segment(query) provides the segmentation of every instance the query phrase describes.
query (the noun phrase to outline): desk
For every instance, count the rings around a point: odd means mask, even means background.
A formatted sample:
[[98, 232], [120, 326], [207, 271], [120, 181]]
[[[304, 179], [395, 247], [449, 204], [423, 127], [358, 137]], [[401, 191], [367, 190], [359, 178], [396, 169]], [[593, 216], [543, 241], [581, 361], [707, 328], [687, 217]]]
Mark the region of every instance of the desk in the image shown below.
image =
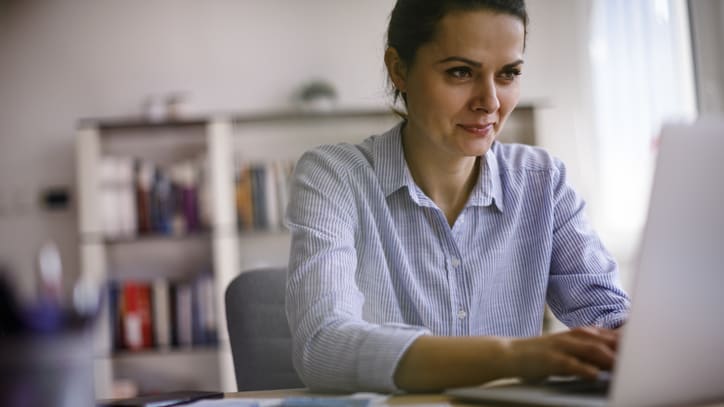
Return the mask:
[[[483, 406], [480, 404], [466, 404], [456, 401], [449, 397], [439, 393], [433, 394], [410, 394], [396, 395], [392, 396], [388, 399], [387, 404], [392, 405], [441, 405], [464, 406]], [[317, 396], [317, 394], [310, 393], [305, 389], [287, 389], [283, 390], [257, 391], [231, 393], [227, 393], [225, 398], [252, 398], [256, 399], [271, 398], [281, 398], [303, 396]], [[322, 395], [327, 396], [334, 397], [334, 395]]]
[[[387, 404], [392, 406], [397, 405], [425, 405], [429, 406], [436, 405], [490, 407], [497, 406], [493, 404], [471, 404], [456, 400], [442, 394], [436, 393], [434, 394], [410, 394], [396, 395], [392, 396], [388, 399]], [[255, 399], [274, 398], [281, 398], [303, 396], [317, 396], [317, 394], [310, 393], [305, 389], [287, 389], [283, 390], [256, 391], [232, 393], [227, 393], [225, 398], [251, 398]], [[700, 407], [724, 407], [724, 402], [711, 405], [699, 406]], [[324, 395], [333, 397], [335, 395]]]

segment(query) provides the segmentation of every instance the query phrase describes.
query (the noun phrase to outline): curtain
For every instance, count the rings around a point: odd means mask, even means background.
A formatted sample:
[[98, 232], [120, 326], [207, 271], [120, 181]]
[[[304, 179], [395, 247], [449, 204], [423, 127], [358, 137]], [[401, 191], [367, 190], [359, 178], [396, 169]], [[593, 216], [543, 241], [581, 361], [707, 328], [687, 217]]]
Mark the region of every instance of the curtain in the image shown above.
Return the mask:
[[692, 120], [696, 114], [695, 92], [687, 9], [685, 0], [593, 0], [589, 49], [592, 82], [594, 126], [599, 167], [600, 195], [597, 216], [601, 235], [617, 256], [626, 258], [634, 253], [645, 221], [655, 158], [656, 139], [662, 125], [668, 122]]

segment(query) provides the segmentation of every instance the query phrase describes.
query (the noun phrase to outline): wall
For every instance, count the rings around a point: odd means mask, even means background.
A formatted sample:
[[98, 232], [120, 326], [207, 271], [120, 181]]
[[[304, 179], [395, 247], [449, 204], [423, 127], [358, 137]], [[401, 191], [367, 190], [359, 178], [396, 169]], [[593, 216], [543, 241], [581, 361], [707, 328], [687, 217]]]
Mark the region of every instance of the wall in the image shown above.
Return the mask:
[[[0, 7], [0, 260], [10, 264], [26, 293], [32, 292], [35, 253], [43, 241], [50, 238], [58, 242], [69, 274], [78, 272], [75, 209], [57, 213], [44, 212], [35, 201], [40, 189], [52, 185], [75, 185], [74, 130], [78, 118], [137, 114], [147, 95], [179, 91], [187, 92], [192, 112], [258, 110], [288, 106], [293, 91], [310, 78], [323, 77], [334, 83], [345, 106], [380, 106], [386, 102], [382, 57], [386, 22], [394, 0], [281, 0], [262, 2], [252, 0], [60, 1], [6, 0]], [[522, 98], [543, 105], [537, 120], [541, 143], [568, 163], [572, 181], [595, 208], [595, 164], [592, 160], [589, 101], [586, 73], [586, 36], [589, 1], [565, 0], [528, 0], [531, 22]]]

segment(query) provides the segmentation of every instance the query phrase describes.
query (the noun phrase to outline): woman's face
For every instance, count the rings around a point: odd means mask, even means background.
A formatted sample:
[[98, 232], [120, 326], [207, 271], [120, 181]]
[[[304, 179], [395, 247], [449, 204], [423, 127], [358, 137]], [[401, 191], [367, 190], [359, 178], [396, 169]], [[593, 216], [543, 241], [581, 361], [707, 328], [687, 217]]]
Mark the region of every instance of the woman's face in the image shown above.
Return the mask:
[[469, 11], [448, 13], [439, 23], [436, 37], [419, 48], [415, 59], [410, 66], [399, 65], [390, 70], [394, 84], [407, 95], [408, 124], [405, 130], [409, 142], [417, 144], [433, 154], [445, 154], [452, 158], [485, 155], [519, 99], [519, 78], [523, 61], [525, 29], [522, 21], [515, 16], [487, 11]]

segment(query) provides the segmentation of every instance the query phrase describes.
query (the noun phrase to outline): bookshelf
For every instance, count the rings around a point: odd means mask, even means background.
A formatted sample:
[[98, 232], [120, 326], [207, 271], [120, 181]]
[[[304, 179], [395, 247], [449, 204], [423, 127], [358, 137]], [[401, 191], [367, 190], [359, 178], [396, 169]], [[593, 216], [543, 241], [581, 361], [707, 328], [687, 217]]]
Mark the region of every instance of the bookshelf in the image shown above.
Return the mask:
[[[112, 397], [113, 382], [120, 379], [134, 381], [141, 392], [164, 391], [193, 388], [233, 390], [234, 379], [223, 311], [223, 292], [225, 285], [239, 270], [236, 234], [236, 217], [233, 209], [232, 158], [229, 152], [232, 125], [228, 118], [208, 118], [157, 123], [127, 119], [81, 120], [77, 133], [77, 168], [81, 267], [83, 273], [102, 283], [116, 282], [120, 287], [115, 296], [108, 295], [94, 339], [96, 394], [99, 399]], [[170, 285], [197, 280], [207, 269], [211, 277], [206, 284], [204, 304], [215, 316], [205, 320], [212, 324], [213, 339], [205, 343], [196, 339], [170, 341], [171, 333], [162, 342], [158, 333], [138, 328], [136, 314], [130, 312], [130, 284], [152, 284], [160, 281]], [[168, 169], [180, 162], [196, 162], [204, 179], [195, 185], [208, 191], [205, 205], [201, 206], [202, 196], [194, 197], [196, 225], [186, 212], [172, 219], [167, 216], [162, 225], [141, 233], [140, 219], [141, 203], [125, 196], [130, 188], [135, 199], [138, 179], [108, 178], [108, 162], [120, 156], [127, 176], [130, 159]], [[109, 213], [126, 213], [123, 202], [136, 205], [136, 216], [116, 222], [109, 221]], [[119, 320], [118, 298], [123, 298], [123, 316], [134, 316]], [[166, 315], [168, 327], [175, 327], [175, 316]], [[171, 305], [192, 303], [168, 300]], [[159, 209], [155, 219], [165, 218], [158, 213], [169, 213]], [[138, 343], [124, 341], [133, 337], [139, 339]], [[185, 201], [176, 207], [189, 208]], [[183, 196], [179, 188], [174, 198]], [[161, 324], [151, 318], [154, 327]], [[190, 317], [191, 310], [181, 316]]]
[[[136, 118], [86, 119], [79, 121], [76, 146], [79, 214], [78, 223], [82, 272], [100, 282], [114, 281], [121, 285], [121, 295], [125, 284], [188, 281], [207, 268], [213, 277], [214, 322], [215, 340], [212, 344], [158, 344], [156, 339], [135, 349], [118, 349], [118, 317], [107, 303], [95, 335], [95, 361], [96, 397], [112, 398], [113, 381], [131, 380], [137, 383], [141, 392], [164, 391], [193, 388], [234, 391], [236, 387], [225, 318], [223, 295], [228, 282], [242, 270], [265, 265], [285, 265], [289, 250], [289, 235], [281, 225], [240, 230], [235, 200], [237, 167], [243, 163], [294, 162], [302, 152], [318, 144], [343, 141], [358, 142], [370, 134], [383, 131], [392, 126], [397, 119], [387, 110], [345, 110], [330, 112], [264, 112], [240, 115], [228, 114], [161, 122], [151, 122]], [[132, 223], [119, 227], [108, 220], [108, 213], [124, 213], [123, 207], [108, 208], [109, 202], [129, 201], [128, 196], [114, 195], [109, 199], [109, 190], [114, 191], [116, 179], [107, 180], [107, 161], [120, 157], [126, 160], [126, 174], [130, 172], [128, 158], [167, 169], [179, 162], [198, 162], [204, 173], [201, 189], [207, 190], [204, 206], [198, 210], [207, 213], [201, 227], [192, 231], [156, 230], [140, 234], [138, 214], [121, 222]], [[120, 189], [136, 184], [138, 180], [120, 182]]]
[[[228, 284], [241, 271], [258, 267], [285, 266], [289, 255], [290, 235], [282, 225], [245, 228], [240, 223], [237, 196], [240, 169], [250, 164], [278, 162], [294, 163], [303, 152], [319, 144], [346, 142], [357, 143], [372, 134], [383, 133], [400, 120], [387, 109], [348, 109], [323, 112], [276, 111], [216, 115], [158, 122], [129, 117], [81, 120], [78, 125], [76, 145], [81, 269], [83, 273], [102, 282], [111, 280], [120, 282], [187, 281], [208, 268], [213, 278], [214, 343], [199, 346], [171, 344], [146, 346], [133, 350], [117, 348], [116, 317], [106, 305], [95, 335], [95, 373], [97, 398], [111, 398], [113, 382], [120, 379], [129, 379], [141, 384], [139, 391], [166, 391], [194, 388], [209, 390], [236, 391], [236, 385], [225, 316], [223, 295]], [[198, 192], [204, 208], [199, 208], [202, 226], [192, 231], [176, 230], [138, 234], [139, 229], [108, 234], [106, 181], [101, 170], [107, 157], [131, 157], [166, 169], [178, 162], [198, 162], [203, 170], [203, 193]], [[534, 142], [534, 118], [532, 106], [521, 106], [513, 113], [506, 127], [507, 141]], [[278, 218], [284, 202], [277, 196]]]

